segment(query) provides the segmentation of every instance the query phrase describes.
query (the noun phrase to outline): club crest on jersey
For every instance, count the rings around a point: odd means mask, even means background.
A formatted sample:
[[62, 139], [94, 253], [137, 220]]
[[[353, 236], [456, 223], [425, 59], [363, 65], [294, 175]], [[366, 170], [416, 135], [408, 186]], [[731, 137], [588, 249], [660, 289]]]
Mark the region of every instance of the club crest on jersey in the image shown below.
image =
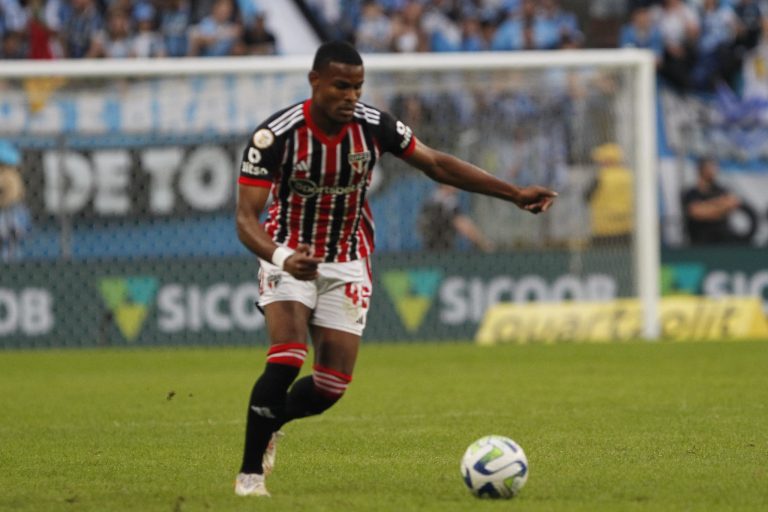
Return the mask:
[[356, 173], [362, 173], [367, 169], [367, 164], [371, 159], [371, 151], [363, 151], [365, 152], [351, 153], [348, 154], [348, 162], [352, 168]]
[[269, 129], [263, 128], [255, 132], [252, 140], [255, 147], [261, 149], [265, 149], [269, 147], [273, 144], [274, 140], [274, 135]]

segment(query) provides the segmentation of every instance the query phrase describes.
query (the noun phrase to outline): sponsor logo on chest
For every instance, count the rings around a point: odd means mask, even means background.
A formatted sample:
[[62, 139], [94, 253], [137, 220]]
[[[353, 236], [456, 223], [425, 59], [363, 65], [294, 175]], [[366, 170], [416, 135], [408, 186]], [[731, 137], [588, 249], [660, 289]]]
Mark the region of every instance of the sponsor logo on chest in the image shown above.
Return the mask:
[[309, 179], [291, 178], [289, 182], [291, 189], [297, 194], [303, 197], [308, 198], [313, 197], [319, 194], [338, 195], [350, 194], [365, 187], [365, 181], [363, 180], [348, 186], [322, 186]]

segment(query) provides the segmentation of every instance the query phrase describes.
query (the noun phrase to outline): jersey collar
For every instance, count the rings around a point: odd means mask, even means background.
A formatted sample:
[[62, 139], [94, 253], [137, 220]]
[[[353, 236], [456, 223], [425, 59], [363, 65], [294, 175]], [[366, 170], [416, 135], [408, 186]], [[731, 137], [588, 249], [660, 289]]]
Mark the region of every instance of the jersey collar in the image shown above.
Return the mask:
[[310, 113], [311, 99], [307, 99], [303, 105], [303, 109], [304, 117], [309, 127], [312, 131], [314, 136], [327, 146], [335, 146], [344, 138], [349, 128], [351, 123], [345, 124], [338, 133], [332, 136], [329, 136], [316, 125]]

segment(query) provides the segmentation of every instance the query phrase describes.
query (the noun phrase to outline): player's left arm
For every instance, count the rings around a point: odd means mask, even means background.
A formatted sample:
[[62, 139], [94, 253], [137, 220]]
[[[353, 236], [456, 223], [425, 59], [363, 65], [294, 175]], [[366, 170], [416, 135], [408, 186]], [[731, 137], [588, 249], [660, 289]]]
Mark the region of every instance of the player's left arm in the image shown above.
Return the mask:
[[470, 192], [482, 194], [511, 202], [520, 208], [535, 214], [546, 211], [553, 203], [558, 193], [541, 186], [519, 187], [499, 179], [482, 169], [474, 165], [447, 153], [431, 148], [417, 139], [413, 150], [402, 158], [411, 165], [415, 167], [437, 182], [449, 184]]

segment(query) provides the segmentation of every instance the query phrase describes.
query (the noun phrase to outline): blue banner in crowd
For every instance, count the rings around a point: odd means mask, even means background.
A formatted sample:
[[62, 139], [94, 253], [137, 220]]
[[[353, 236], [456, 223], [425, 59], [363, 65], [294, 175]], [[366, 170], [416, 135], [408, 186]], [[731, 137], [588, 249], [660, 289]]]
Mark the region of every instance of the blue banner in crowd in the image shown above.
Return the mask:
[[306, 97], [308, 90], [305, 75], [264, 75], [251, 73], [247, 75], [195, 77], [181, 77], [116, 80], [68, 84], [63, 80], [54, 83], [47, 78], [25, 80], [24, 87], [5, 91], [0, 98], [0, 133], [4, 136], [53, 136], [64, 134], [75, 134], [98, 138], [104, 135], [130, 135], [141, 134], [155, 136], [167, 134], [228, 134], [249, 132], [274, 111], [276, 105], [289, 105]]
[[711, 93], [689, 93], [682, 95], [663, 87], [659, 89], [660, 117], [658, 136], [658, 146], [661, 157], [682, 156], [692, 158], [713, 157], [720, 161], [723, 170], [729, 172], [749, 172], [768, 173], [768, 96], [746, 92], [738, 94], [723, 82]]

